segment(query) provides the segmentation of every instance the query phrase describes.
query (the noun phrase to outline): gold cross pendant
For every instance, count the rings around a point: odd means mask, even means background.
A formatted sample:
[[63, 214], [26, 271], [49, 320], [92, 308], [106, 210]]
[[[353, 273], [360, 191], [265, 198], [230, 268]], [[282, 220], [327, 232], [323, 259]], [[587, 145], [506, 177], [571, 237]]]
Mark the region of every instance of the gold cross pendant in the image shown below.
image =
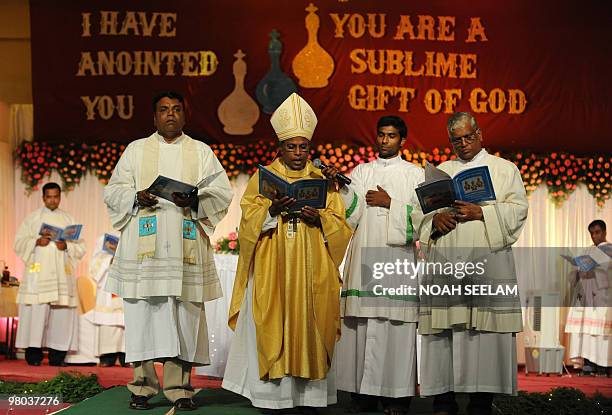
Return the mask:
[[297, 232], [298, 226], [298, 218], [295, 216], [289, 218], [287, 229], [287, 238], [291, 239], [294, 238]]

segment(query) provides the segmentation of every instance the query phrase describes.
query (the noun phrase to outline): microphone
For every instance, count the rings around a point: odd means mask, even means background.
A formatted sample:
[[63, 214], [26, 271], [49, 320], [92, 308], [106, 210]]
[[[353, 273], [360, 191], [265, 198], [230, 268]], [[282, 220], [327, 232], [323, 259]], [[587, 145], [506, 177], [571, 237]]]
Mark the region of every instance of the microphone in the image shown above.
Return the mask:
[[[336, 177], [334, 178], [344, 185], [348, 185], [352, 182], [351, 179], [344, 175], [340, 173], [337, 173]], [[327, 168], [328, 166], [324, 164], [321, 160], [317, 158], [317, 159], [313, 160], [313, 163], [314, 167], [319, 168], [317, 169]]]

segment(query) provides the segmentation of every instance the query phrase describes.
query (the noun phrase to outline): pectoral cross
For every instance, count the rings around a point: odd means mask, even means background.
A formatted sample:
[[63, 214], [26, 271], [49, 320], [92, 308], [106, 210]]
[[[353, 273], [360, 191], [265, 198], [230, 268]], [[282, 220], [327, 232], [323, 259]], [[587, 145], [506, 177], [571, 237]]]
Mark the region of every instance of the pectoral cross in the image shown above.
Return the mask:
[[298, 228], [299, 218], [296, 216], [290, 216], [288, 223], [287, 232], [287, 238], [291, 238], [290, 239], [294, 238]]

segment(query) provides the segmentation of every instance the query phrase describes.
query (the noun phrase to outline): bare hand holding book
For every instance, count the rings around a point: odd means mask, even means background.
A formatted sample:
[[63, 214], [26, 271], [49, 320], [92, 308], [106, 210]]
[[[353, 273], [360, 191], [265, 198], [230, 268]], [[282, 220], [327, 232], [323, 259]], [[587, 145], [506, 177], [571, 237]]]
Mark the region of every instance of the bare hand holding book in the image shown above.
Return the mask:
[[291, 207], [291, 212], [299, 212], [305, 205], [317, 209], [325, 208], [328, 182], [326, 179], [303, 179], [290, 183], [285, 180], [264, 167], [259, 165], [259, 193], [271, 200], [285, 196], [295, 199], [297, 201]]
[[197, 196], [199, 190], [208, 186], [221, 174], [226, 172], [221, 170], [213, 174], [204, 178], [194, 186], [183, 182], [160, 175], [155, 180], [147, 190], [151, 194], [162, 198], [174, 203], [174, 199], [172, 195], [175, 193], [183, 193], [189, 197], [193, 196]]

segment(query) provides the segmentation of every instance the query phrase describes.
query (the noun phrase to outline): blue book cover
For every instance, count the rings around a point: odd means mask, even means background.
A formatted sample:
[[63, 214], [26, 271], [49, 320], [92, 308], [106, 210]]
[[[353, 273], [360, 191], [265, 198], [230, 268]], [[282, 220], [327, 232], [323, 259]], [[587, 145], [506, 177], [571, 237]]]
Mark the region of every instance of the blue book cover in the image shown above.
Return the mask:
[[78, 240], [82, 229], [82, 225], [78, 224], [68, 226], [63, 229], [49, 224], [43, 223], [39, 231], [39, 235], [49, 237], [51, 241], [56, 241], [61, 240], [65, 241]]
[[611, 259], [606, 254], [603, 250], [592, 250], [589, 254], [585, 254], [576, 256], [566, 255], [560, 255], [565, 259], [573, 265], [577, 267], [580, 271], [584, 272], [588, 272], [592, 270], [598, 266], [609, 263]]
[[81, 224], [77, 224], [75, 225], [71, 225], [63, 229], [60, 239], [65, 241], [72, 240], [77, 240], [80, 238], [80, 234], [82, 229], [82, 225]]
[[475, 204], [486, 201], [495, 200], [496, 197], [489, 170], [487, 166], [479, 166], [462, 171], [452, 178], [448, 174], [428, 163], [425, 169], [425, 173], [426, 181], [418, 186], [415, 190], [423, 212], [428, 213], [438, 209], [452, 206], [455, 200], [460, 200]]
[[593, 269], [598, 265], [597, 263], [591, 256], [587, 255], [581, 255], [583, 256], [578, 256], [574, 258], [576, 265], [581, 271], [586, 272], [587, 272]]
[[103, 243], [102, 250], [114, 256], [119, 242], [119, 238], [116, 236], [106, 233], [105, 232]]
[[259, 190], [261, 194], [271, 200], [273, 200], [275, 196], [280, 197], [287, 196], [296, 199], [296, 203], [290, 208], [293, 213], [300, 210], [305, 206], [309, 206], [319, 210], [326, 206], [326, 201], [328, 181], [325, 179], [303, 179], [290, 183], [285, 180], [264, 167], [259, 165]]
[[60, 240], [60, 237], [62, 233], [63, 229], [55, 226], [44, 223], [43, 223], [39, 231], [39, 235], [48, 237], [51, 241], [55, 241]]
[[496, 198], [490, 174], [487, 166], [479, 166], [460, 172], [453, 178], [453, 182], [455, 190], [456, 200], [460, 200], [472, 203], [479, 203], [485, 201], [495, 200]]

